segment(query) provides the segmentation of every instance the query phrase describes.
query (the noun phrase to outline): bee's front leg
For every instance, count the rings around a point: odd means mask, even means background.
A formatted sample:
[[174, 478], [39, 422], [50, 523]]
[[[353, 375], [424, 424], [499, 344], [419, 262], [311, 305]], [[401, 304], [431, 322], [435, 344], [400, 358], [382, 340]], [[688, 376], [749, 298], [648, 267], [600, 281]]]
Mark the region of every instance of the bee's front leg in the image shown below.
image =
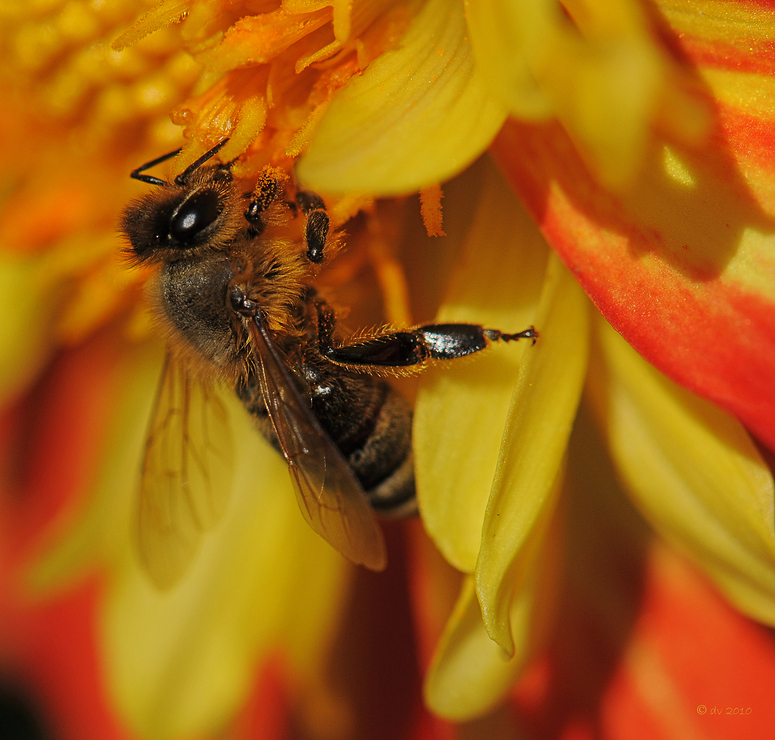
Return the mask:
[[253, 192], [245, 195], [251, 199], [244, 215], [249, 225], [248, 232], [251, 237], [257, 237], [261, 235], [269, 222], [273, 222], [271, 215], [272, 207], [280, 202], [285, 191], [285, 183], [288, 178], [278, 170], [267, 165], [260, 176]]

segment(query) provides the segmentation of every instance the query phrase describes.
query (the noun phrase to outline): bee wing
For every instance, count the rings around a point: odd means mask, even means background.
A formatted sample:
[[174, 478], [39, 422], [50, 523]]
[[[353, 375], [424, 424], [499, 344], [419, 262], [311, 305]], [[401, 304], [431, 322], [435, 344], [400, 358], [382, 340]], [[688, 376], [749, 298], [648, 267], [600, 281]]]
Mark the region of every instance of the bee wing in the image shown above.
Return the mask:
[[387, 560], [384, 539], [375, 514], [352, 470], [301, 396], [261, 320], [253, 315], [248, 323], [259, 361], [263, 399], [291, 474], [301, 512], [312, 529], [350, 560], [374, 570], [384, 570]]
[[141, 559], [153, 582], [160, 588], [168, 588], [185, 572], [197, 549], [202, 532], [210, 528], [222, 515], [230, 489], [232, 454], [229, 426], [225, 407], [213, 388], [194, 376], [168, 353], [153, 410], [144, 456], [138, 517], [139, 545]]

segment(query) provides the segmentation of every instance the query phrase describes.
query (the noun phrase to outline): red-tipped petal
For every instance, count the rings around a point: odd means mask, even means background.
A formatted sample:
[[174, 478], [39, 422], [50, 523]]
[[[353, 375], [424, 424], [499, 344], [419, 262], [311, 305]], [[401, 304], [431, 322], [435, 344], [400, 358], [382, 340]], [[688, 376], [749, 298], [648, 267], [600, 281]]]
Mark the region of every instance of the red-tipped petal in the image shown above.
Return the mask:
[[583, 165], [560, 126], [509, 123], [494, 144], [496, 155], [546, 236], [609, 322], [647, 359], [683, 385], [729, 409], [771, 447], [775, 447], [775, 219], [775, 86], [771, 74], [773, 13], [758, 6], [720, 2], [706, 11], [688, 6], [668, 17], [675, 35], [667, 43], [694, 67], [696, 94], [713, 108], [712, 131], [705, 141], [686, 148], [665, 139], [654, 141], [637, 183], [627, 192], [611, 193], [595, 182]]
[[[691, 390], [715, 401], [735, 414], [770, 446], [775, 446], [775, 278], [773, 223], [722, 149], [708, 149], [690, 163], [675, 163], [672, 152], [651, 160], [638, 187], [626, 194], [610, 194], [591, 179], [558, 126], [530, 126], [511, 123], [496, 140], [496, 153], [548, 239], [609, 322], [650, 362]], [[682, 185], [666, 171], [670, 166], [683, 167], [695, 185]]]

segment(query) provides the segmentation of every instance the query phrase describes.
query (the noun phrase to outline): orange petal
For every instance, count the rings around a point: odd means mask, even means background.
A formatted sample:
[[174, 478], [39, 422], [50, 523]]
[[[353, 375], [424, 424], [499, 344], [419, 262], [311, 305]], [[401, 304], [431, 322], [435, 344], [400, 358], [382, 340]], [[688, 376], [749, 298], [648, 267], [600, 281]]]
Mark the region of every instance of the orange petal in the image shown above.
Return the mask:
[[775, 649], [765, 633], [730, 609], [696, 573], [666, 548], [655, 548], [650, 557], [650, 570], [644, 593], [643, 609], [618, 671], [614, 674], [603, 708], [603, 721], [614, 737], [630, 737], [625, 722], [635, 720], [634, 705], [639, 705], [638, 714], [656, 729], [656, 737], [679, 738], [698, 736], [711, 737], [758, 737], [767, 735], [775, 714], [769, 695], [775, 673]]
[[[575, 739], [602, 737], [612, 740], [681, 740], [685, 738], [732, 739], [769, 737], [775, 713], [770, 696], [775, 676], [775, 648], [768, 632], [730, 608], [700, 576], [663, 545], [649, 551], [638, 613], [626, 632], [621, 631], [617, 613], [600, 614], [600, 593], [587, 593], [589, 600], [573, 613], [575, 628], [538, 668], [538, 686], [523, 682], [515, 694], [515, 701], [526, 736]], [[572, 650], [574, 640], [580, 648]]]
[[773, 523], [774, 479], [744, 428], [729, 414], [671, 382], [640, 357], [599, 315], [596, 319], [588, 388], [623, 485], [637, 506], [662, 537], [686, 551], [740, 610], [766, 623], [775, 624], [775, 527]]
[[206, 66], [221, 71], [232, 69], [239, 66], [266, 63], [295, 43], [331, 20], [330, 10], [323, 9], [313, 13], [302, 15], [291, 15], [281, 7], [274, 12], [240, 18], [225, 34], [223, 42], [209, 53], [201, 55], [201, 59]]
[[771, 75], [771, 40], [775, 31], [775, 14], [752, 5], [720, 2], [708, 7], [687, 5], [674, 18], [682, 53], [698, 65], [697, 94], [715, 106], [715, 124], [707, 143], [685, 150], [664, 139], [654, 143], [639, 180], [628, 193], [609, 193], [592, 179], [559, 127], [509, 124], [494, 146], [516, 189], [522, 195], [551, 245], [556, 249], [609, 322], [649, 361], [690, 389], [729, 409], [771, 446], [775, 446], [775, 340], [775, 171], [772, 154], [775, 137], [775, 84]]
[[[605, 738], [609, 740], [675, 740], [689, 738], [757, 738], [770, 736], [775, 707], [769, 697], [775, 684], [775, 649], [770, 632], [737, 613], [696, 571], [658, 541], [621, 493], [617, 475], [606, 458], [603, 441], [596, 433], [588, 410], [583, 403], [569, 444], [568, 493], [566, 499], [565, 577], [550, 646], [545, 656], [530, 667], [513, 696], [526, 736], [533, 738]], [[734, 707], [751, 709], [750, 714], [733, 714]], [[722, 707], [722, 714], [711, 713], [712, 707]]]
[[497, 141], [498, 154], [546, 236], [606, 318], [648, 360], [683, 385], [729, 409], [771, 446], [775, 446], [775, 315], [774, 223], [722, 150], [706, 150], [700, 159], [680, 158], [665, 146], [661, 157], [653, 156], [639, 186], [627, 195], [611, 195], [595, 184], [585, 171], [558, 127], [529, 127], [512, 124]]

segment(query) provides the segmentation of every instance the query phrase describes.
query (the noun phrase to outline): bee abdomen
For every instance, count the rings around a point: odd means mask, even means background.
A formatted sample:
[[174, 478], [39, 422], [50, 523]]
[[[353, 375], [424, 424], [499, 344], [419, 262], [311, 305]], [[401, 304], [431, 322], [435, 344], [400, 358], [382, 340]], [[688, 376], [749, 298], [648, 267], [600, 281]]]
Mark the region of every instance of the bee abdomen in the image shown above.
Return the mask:
[[326, 366], [322, 368], [304, 365], [304, 375], [308, 384], [313, 413], [347, 461], [374, 509], [384, 516], [399, 516], [414, 513], [414, 480], [411, 449], [412, 410], [408, 403], [384, 381], [361, 375], [350, 375]]
[[412, 411], [407, 402], [396, 392], [386, 386], [387, 391], [384, 400], [376, 414], [371, 431], [360, 447], [350, 452], [346, 459], [361, 483], [372, 507], [381, 515], [397, 517], [413, 514], [416, 510], [413, 460], [411, 446]]
[[[381, 516], [398, 518], [416, 513], [414, 474], [411, 432], [413, 411], [407, 401], [386, 383], [364, 376], [350, 376], [338, 373], [332, 376], [306, 365], [302, 369], [307, 383], [312, 412], [333, 444], [338, 448], [361, 485], [371, 505]], [[281, 449], [265, 407], [257, 377], [250, 376], [237, 383], [236, 392], [260, 432], [277, 450]]]

